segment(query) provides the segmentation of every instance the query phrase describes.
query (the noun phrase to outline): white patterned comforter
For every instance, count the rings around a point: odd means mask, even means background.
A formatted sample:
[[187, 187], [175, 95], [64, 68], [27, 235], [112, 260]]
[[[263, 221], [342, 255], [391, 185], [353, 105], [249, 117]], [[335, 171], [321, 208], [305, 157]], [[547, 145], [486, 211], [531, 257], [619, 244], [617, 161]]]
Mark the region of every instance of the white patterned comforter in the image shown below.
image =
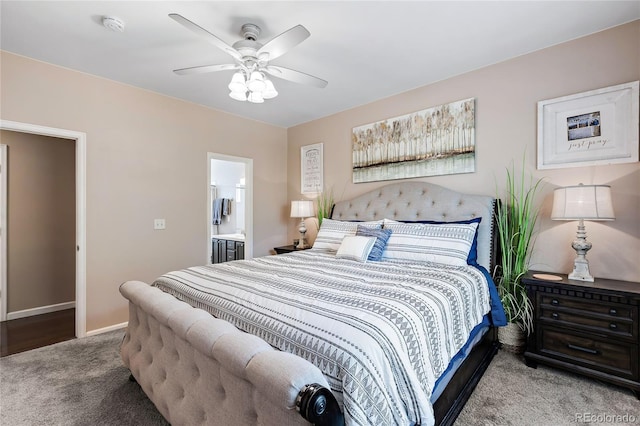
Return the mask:
[[477, 269], [470, 266], [449, 267], [435, 264], [382, 261], [363, 263], [335, 258], [334, 254], [317, 250], [309, 250], [283, 255], [271, 256], [186, 269], [165, 274], [153, 284], [160, 289], [260, 337], [276, 348], [296, 354], [318, 366], [326, 376], [333, 391], [342, 403], [347, 425], [430, 425], [435, 422], [430, 397], [435, 381], [446, 368], [450, 360], [466, 342], [471, 331], [490, 310], [490, 299], [486, 277]]

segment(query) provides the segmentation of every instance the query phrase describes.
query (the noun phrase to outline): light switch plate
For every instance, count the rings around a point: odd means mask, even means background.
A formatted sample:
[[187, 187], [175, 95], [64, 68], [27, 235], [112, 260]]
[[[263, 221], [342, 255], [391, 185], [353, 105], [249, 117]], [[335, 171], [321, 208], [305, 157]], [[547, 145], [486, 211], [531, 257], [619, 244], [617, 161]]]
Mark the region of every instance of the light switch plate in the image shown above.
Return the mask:
[[154, 219], [154, 230], [161, 230], [165, 229], [166, 225], [165, 223], [165, 219]]

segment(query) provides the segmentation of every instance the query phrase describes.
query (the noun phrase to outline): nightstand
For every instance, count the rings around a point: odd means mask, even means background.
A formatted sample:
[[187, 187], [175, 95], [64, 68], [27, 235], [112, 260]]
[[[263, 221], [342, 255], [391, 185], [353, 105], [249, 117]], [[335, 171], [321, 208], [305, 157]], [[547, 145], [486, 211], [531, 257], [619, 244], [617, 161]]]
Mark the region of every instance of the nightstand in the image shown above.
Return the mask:
[[530, 271], [522, 280], [534, 308], [534, 331], [529, 337], [524, 355], [526, 364], [534, 368], [540, 363], [581, 374], [628, 388], [640, 399], [640, 361], [639, 357], [640, 335], [640, 283], [596, 278], [594, 283], [570, 280], [565, 275], [557, 274], [561, 279], [557, 281], [541, 279], [532, 276], [540, 272]]
[[288, 246], [275, 247], [274, 249], [276, 253], [276, 254], [280, 254], [289, 253], [296, 251], [300, 251], [309, 249], [312, 247], [307, 247], [303, 249], [298, 249], [296, 246], [292, 245], [286, 245]]

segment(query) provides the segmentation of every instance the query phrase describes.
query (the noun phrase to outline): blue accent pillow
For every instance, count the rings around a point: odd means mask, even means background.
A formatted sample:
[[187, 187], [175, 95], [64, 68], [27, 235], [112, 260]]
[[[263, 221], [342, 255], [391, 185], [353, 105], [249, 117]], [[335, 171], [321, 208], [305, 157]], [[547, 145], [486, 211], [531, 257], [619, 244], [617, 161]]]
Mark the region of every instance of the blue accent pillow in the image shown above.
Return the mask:
[[358, 225], [356, 236], [376, 237], [376, 240], [372, 249], [368, 256], [367, 260], [374, 261], [380, 261], [392, 231], [391, 229], [377, 229]]
[[[443, 221], [433, 221], [429, 220], [417, 221], [394, 221], [396, 222], [407, 223], [430, 224], [446, 224], [450, 223], [455, 224], [465, 224], [478, 223], [478, 228], [481, 221], [483, 217], [479, 217], [467, 220], [453, 221], [449, 222]], [[467, 260], [467, 264], [472, 265], [477, 263], [477, 229]]]

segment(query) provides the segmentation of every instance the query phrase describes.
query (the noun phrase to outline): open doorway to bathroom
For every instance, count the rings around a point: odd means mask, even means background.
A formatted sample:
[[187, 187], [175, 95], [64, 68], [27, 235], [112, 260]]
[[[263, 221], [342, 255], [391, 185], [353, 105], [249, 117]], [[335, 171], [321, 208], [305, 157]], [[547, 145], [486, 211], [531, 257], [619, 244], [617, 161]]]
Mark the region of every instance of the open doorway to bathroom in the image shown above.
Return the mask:
[[253, 159], [213, 153], [208, 153], [208, 196], [207, 211], [208, 263], [219, 263], [227, 261], [251, 258], [252, 254], [253, 216], [252, 212], [253, 196]]

